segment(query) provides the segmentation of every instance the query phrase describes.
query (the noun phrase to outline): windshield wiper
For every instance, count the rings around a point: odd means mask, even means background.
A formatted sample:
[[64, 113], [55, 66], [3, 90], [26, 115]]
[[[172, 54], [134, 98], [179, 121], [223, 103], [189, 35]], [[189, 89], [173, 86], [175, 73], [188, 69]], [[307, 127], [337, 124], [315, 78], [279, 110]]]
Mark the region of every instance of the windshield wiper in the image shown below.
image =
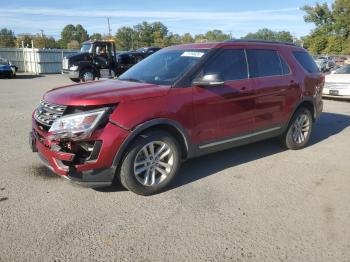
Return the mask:
[[143, 83], [147, 83], [143, 80], [132, 78], [124, 78], [126, 79], [122, 78], [124, 79], [119, 79], [117, 80], [126, 81], [134, 82]]

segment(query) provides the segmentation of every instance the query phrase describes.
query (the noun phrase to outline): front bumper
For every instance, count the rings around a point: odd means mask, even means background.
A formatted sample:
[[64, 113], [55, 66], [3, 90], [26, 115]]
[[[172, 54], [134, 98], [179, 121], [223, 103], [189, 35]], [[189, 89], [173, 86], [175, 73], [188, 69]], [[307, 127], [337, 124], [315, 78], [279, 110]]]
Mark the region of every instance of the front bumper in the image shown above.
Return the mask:
[[114, 125], [109, 123], [103, 128], [95, 131], [95, 132], [89, 139], [83, 141], [98, 141], [102, 142], [96, 160], [88, 161], [78, 164], [74, 164], [74, 161], [80, 156], [70, 152], [66, 152], [60, 148], [57, 144], [47, 140], [47, 132], [40, 129], [33, 118], [32, 123], [32, 131], [30, 132], [29, 143], [33, 152], [37, 152], [40, 159], [48, 168], [61, 177], [82, 186], [91, 187], [95, 187], [108, 186], [112, 184], [116, 170], [113, 164], [114, 158], [118, 151], [122, 143], [128, 135], [129, 132]]
[[79, 71], [73, 71], [65, 69], [64, 68], [61, 72], [63, 76], [64, 75], [72, 79], [79, 79]]
[[4, 70], [0, 69], [0, 76], [6, 76], [6, 77], [12, 74], [12, 70]]

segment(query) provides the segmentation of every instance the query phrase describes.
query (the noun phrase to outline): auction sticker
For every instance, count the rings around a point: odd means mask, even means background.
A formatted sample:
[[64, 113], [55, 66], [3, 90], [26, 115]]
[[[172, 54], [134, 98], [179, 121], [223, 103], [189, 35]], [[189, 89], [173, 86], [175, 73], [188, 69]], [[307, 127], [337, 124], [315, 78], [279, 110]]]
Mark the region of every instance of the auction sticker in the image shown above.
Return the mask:
[[185, 57], [193, 57], [200, 58], [206, 53], [202, 52], [188, 51], [185, 52], [180, 56]]

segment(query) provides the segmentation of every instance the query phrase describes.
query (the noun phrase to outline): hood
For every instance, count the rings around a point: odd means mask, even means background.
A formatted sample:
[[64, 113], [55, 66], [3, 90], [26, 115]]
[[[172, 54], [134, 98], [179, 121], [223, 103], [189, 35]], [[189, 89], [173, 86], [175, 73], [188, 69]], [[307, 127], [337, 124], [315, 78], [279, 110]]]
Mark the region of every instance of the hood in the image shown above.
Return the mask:
[[69, 61], [70, 64], [80, 61], [86, 61], [91, 59], [92, 55], [92, 54], [85, 52], [87, 53], [79, 53], [66, 56], [66, 57]]
[[44, 96], [43, 99], [50, 103], [62, 105], [75, 106], [82, 106], [97, 105], [112, 104], [128, 100], [146, 99], [147, 98], [163, 96], [169, 91], [170, 87], [168, 86], [161, 86], [153, 84], [129, 82], [128, 81], [110, 80], [101, 80], [103, 81], [98, 81], [81, 84], [76, 84], [57, 88], [47, 92]]
[[0, 65], [0, 70], [11, 70], [11, 67], [8, 65]]
[[330, 75], [326, 75], [325, 79], [326, 83], [350, 83], [350, 74], [328, 74]]

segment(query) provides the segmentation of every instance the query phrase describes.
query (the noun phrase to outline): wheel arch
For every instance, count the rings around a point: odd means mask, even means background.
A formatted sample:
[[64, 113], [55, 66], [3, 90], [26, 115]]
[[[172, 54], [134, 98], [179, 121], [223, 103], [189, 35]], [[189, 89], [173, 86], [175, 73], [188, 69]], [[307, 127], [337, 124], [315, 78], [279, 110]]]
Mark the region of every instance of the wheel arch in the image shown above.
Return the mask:
[[82, 72], [86, 70], [91, 70], [95, 75], [95, 77], [99, 77], [99, 70], [97, 70], [95, 66], [87, 64], [84, 65], [79, 68], [79, 77], [81, 77]]
[[117, 170], [120, 165], [120, 162], [124, 156], [126, 150], [133, 141], [140, 135], [146, 132], [154, 130], [163, 130], [169, 133], [177, 140], [181, 147], [182, 159], [187, 159], [192, 151], [192, 146], [187, 132], [180, 124], [173, 120], [167, 119], [152, 119], [154, 120], [147, 121], [131, 129], [131, 133], [122, 144], [116, 155], [114, 159], [113, 166]]
[[316, 120], [316, 114], [315, 103], [313, 98], [305, 97], [307, 98], [304, 98], [295, 105], [293, 110], [289, 117], [288, 121], [287, 121], [283, 130], [286, 131], [288, 128], [291, 121], [297, 110], [299, 110], [299, 108], [304, 107], [310, 110], [312, 116], [313, 122]]

